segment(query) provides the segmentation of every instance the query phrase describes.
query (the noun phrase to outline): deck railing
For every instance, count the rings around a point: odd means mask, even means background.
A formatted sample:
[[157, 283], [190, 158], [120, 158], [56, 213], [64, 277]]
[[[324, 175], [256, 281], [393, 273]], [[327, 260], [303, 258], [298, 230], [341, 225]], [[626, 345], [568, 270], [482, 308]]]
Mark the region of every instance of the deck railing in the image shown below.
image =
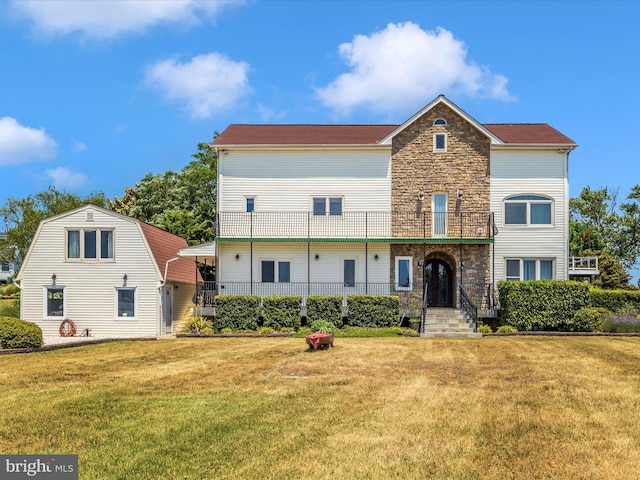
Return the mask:
[[280, 211], [276, 212], [218, 212], [216, 222], [216, 236], [224, 238], [256, 238], [309, 239], [320, 238], [358, 239], [421, 238], [464, 238], [483, 239], [492, 238], [496, 232], [492, 212], [457, 212], [443, 213], [421, 212], [344, 212], [339, 215], [315, 215], [311, 212]]

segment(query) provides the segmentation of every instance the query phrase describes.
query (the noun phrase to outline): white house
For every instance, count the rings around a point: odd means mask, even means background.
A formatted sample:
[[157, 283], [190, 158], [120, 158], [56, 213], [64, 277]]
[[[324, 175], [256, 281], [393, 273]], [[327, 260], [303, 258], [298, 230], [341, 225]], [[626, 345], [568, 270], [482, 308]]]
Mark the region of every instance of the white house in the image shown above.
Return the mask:
[[58, 336], [61, 322], [67, 319], [73, 321], [79, 334], [89, 329], [92, 336], [155, 336], [178, 331], [183, 323], [192, 313], [191, 308], [196, 283], [201, 280], [193, 261], [178, 256], [178, 251], [188, 245], [184, 239], [132, 218], [92, 205], [85, 206], [42, 220], [16, 278], [21, 288], [21, 319], [39, 324], [45, 336]]
[[499, 280], [568, 279], [568, 157], [578, 144], [547, 124], [481, 124], [441, 94], [401, 125], [230, 125], [211, 144], [218, 154], [218, 216], [216, 238], [217, 284], [210, 286], [220, 293], [293, 294], [367, 293], [390, 294], [424, 293], [429, 306], [460, 308], [470, 300], [489, 312], [493, 306], [495, 285]]

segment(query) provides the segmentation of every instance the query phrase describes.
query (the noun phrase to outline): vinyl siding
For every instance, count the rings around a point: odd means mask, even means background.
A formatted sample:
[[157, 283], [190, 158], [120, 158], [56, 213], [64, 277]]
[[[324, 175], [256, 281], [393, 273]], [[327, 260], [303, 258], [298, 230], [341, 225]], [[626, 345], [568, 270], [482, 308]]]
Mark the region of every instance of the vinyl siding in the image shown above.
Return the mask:
[[[219, 264], [218, 276], [220, 284], [219, 293], [239, 293], [234, 289], [241, 288], [247, 290], [253, 274], [254, 293], [261, 295], [276, 294], [279, 287], [277, 283], [261, 284], [261, 268], [263, 260], [286, 261], [291, 262], [291, 283], [296, 285], [280, 285], [283, 289], [299, 288], [301, 294], [306, 291], [307, 282], [333, 284], [325, 288], [336, 288], [343, 283], [343, 259], [356, 259], [356, 283], [388, 284], [390, 267], [390, 249], [388, 244], [369, 244], [365, 254], [365, 244], [312, 243], [308, 249], [305, 243], [254, 243], [251, 262], [250, 244], [218, 244]], [[236, 282], [245, 282], [245, 285], [237, 285]], [[374, 260], [377, 253], [378, 261]], [[237, 253], [240, 259], [235, 259]], [[318, 261], [314, 258], [318, 254]], [[355, 291], [350, 293], [364, 293]]]
[[[83, 210], [51, 219], [42, 225], [22, 272], [22, 319], [36, 323], [42, 328], [44, 335], [57, 336], [61, 319], [45, 319], [44, 287], [52, 285], [51, 275], [56, 273], [56, 286], [65, 286], [66, 318], [72, 319], [78, 330], [91, 327], [91, 334], [97, 336], [153, 336], [159, 333], [158, 313], [159, 308], [158, 287], [158, 275], [137, 223], [104, 213], [99, 209], [94, 209], [94, 221], [87, 221], [87, 211]], [[89, 228], [114, 228], [114, 261], [81, 262], [65, 260], [65, 231], [69, 229]], [[123, 277], [126, 273], [128, 287], [136, 287], [136, 315], [134, 319], [116, 319], [116, 287], [123, 287]]]
[[390, 169], [390, 151], [386, 149], [357, 151], [336, 149], [324, 150], [305, 151], [230, 151], [229, 155], [222, 155], [219, 160], [218, 209], [222, 212], [229, 211], [244, 212], [246, 196], [255, 197], [255, 207], [258, 212], [279, 211], [312, 211], [312, 196], [340, 196], [344, 198], [343, 211], [389, 211], [391, 194]]
[[[515, 150], [501, 150], [491, 152], [491, 209], [495, 214], [495, 219], [499, 232], [495, 239], [495, 281], [506, 279], [505, 258], [555, 259], [555, 279], [562, 280], [567, 279], [568, 235], [568, 190], [566, 154], [560, 153], [555, 150], [523, 151]], [[519, 194], [533, 194], [546, 196], [553, 199], [552, 217], [552, 226], [509, 226], [504, 224], [504, 198]]]

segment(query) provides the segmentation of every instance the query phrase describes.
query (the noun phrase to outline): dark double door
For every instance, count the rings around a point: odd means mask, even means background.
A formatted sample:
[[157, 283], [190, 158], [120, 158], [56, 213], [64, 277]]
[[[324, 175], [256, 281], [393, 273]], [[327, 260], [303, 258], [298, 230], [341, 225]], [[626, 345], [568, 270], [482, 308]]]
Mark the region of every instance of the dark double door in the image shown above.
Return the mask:
[[435, 307], [449, 307], [453, 306], [453, 277], [452, 270], [446, 262], [438, 259], [432, 259], [425, 262], [424, 277], [424, 281], [427, 286], [427, 298], [428, 306]]

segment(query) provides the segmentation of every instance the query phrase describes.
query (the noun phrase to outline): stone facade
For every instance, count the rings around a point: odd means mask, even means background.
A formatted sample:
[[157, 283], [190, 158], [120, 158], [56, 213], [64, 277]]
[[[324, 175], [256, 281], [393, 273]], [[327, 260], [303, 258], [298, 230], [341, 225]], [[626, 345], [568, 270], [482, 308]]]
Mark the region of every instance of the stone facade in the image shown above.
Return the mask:
[[[446, 238], [491, 238], [489, 219], [490, 207], [490, 138], [449, 107], [442, 103], [435, 106], [394, 137], [392, 148], [392, 203], [394, 210], [392, 233], [395, 238], [429, 238], [433, 236], [431, 226], [433, 193], [446, 193], [448, 201], [447, 207], [448, 215]], [[413, 270], [414, 286], [422, 288], [424, 262], [436, 258], [446, 262], [453, 274], [453, 306], [459, 306], [458, 286], [462, 284], [475, 301], [483, 304], [484, 290], [491, 279], [491, 243], [470, 244], [459, 242], [438, 244], [423, 240], [427, 243], [395, 244], [391, 246], [392, 270], [390, 274], [391, 282], [395, 281], [395, 256], [413, 256]], [[446, 133], [446, 151], [434, 151], [434, 137], [436, 133]], [[434, 120], [445, 119], [446, 125], [434, 125]]]

